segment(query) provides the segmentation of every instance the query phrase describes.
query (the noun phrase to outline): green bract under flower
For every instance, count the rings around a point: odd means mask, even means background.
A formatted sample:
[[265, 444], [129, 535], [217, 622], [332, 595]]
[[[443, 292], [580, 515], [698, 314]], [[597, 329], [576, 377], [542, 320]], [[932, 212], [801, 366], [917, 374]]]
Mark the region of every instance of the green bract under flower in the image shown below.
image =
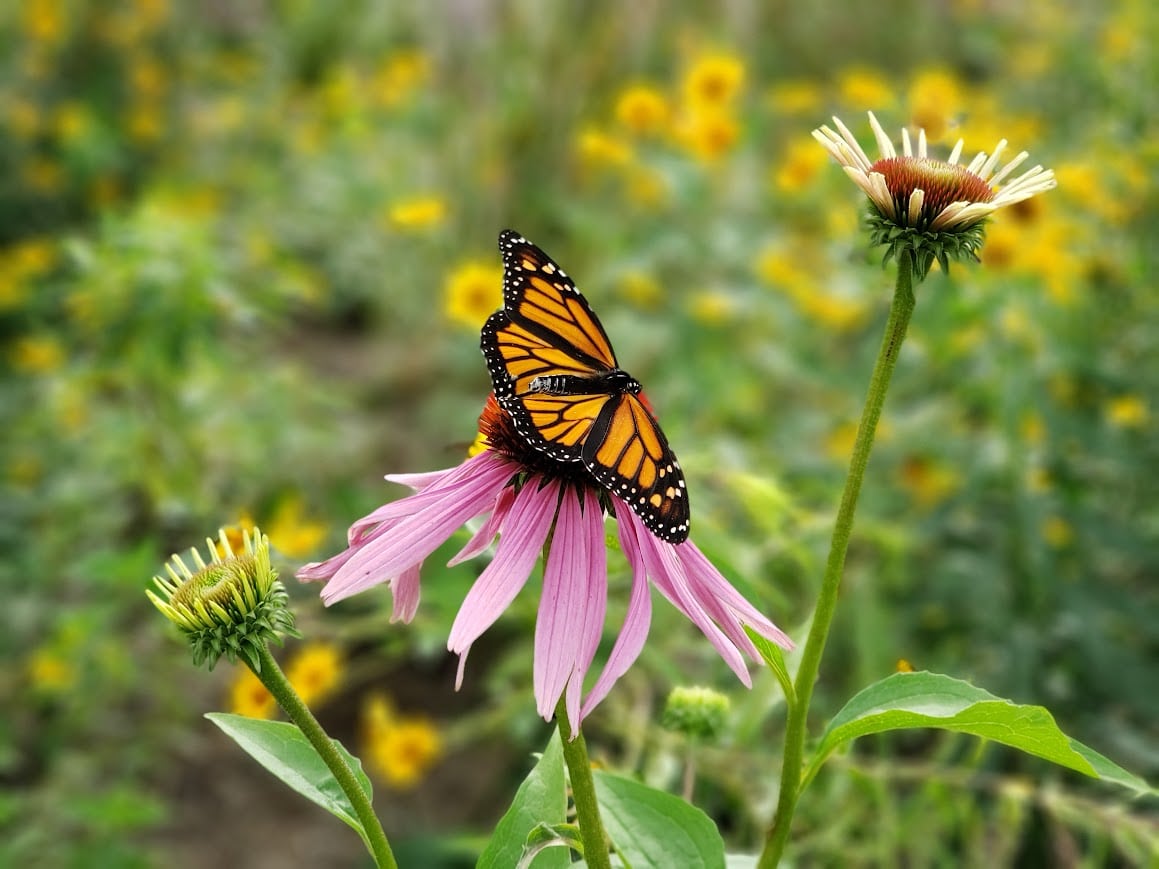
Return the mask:
[[886, 246], [886, 262], [906, 251], [912, 254], [917, 279], [923, 279], [936, 258], [947, 272], [951, 259], [975, 259], [984, 238], [984, 220], [997, 210], [1057, 186], [1052, 172], [1038, 165], [1007, 182], [1013, 170], [1029, 157], [1027, 152], [1021, 152], [996, 173], [1000, 156], [1007, 146], [1006, 139], [998, 142], [991, 156], [981, 152], [967, 165], [958, 164], [964, 143], [960, 139], [945, 162], [928, 156], [924, 130], [920, 131], [915, 155], [907, 129], [902, 129], [902, 152], [900, 156], [871, 111], [868, 115], [882, 158], [872, 163], [851, 132], [838, 118], [834, 118], [836, 131], [824, 125], [812, 134], [843, 167], [846, 173], [869, 197], [871, 239], [873, 244]]
[[270, 564], [268, 539], [256, 528], [244, 535], [244, 553], [234, 554], [224, 530], [219, 533], [219, 543], [207, 538], [210, 561], [206, 563], [196, 548], [191, 548], [191, 556], [198, 570], [192, 572], [179, 555], [174, 555], [166, 565], [167, 578], [155, 576], [154, 581], [160, 591], [147, 590], [146, 594], [158, 609], [188, 637], [195, 665], [205, 664], [211, 670], [223, 655], [233, 662], [242, 659], [256, 671], [260, 669], [259, 650], [272, 640], [280, 643], [283, 635], [297, 636], [285, 589]]

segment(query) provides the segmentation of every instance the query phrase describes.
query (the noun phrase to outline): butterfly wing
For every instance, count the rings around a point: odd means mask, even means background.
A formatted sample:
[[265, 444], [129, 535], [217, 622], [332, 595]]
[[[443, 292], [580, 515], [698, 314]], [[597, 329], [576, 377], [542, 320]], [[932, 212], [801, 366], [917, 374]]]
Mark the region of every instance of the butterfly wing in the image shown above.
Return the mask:
[[504, 265], [504, 309], [511, 320], [571, 357], [572, 361], [586, 366], [590, 375], [617, 368], [616, 357], [601, 323], [571, 279], [547, 254], [514, 231], [506, 230], [500, 234], [499, 243]]
[[514, 322], [504, 310], [490, 316], [482, 331], [481, 344], [491, 377], [497, 401], [511, 417], [517, 432], [532, 447], [559, 461], [580, 462], [582, 446], [604, 407], [614, 396], [607, 394], [577, 395], [555, 395], [532, 391], [529, 385], [534, 378], [561, 375], [584, 377], [594, 374], [591, 366], [522, 325]]
[[581, 448], [581, 460], [601, 485], [627, 503], [641, 518], [652, 533], [668, 542], [682, 543], [689, 534], [690, 509], [683, 472], [658, 423], [638, 396], [623, 392], [604, 405]]

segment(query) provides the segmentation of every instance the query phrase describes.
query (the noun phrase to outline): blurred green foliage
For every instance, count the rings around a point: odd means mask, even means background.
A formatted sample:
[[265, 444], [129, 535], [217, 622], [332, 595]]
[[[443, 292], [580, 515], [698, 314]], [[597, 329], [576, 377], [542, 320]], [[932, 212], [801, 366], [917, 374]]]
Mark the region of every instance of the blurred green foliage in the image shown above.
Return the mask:
[[[626, 366], [645, 383], [690, 479], [696, 540], [754, 600], [794, 633], [807, 619], [891, 278], [864, 249], [859, 197], [808, 134], [836, 112], [861, 135], [869, 108], [891, 129], [923, 125], [935, 149], [991, 150], [1000, 137], [1057, 171], [1060, 187], [993, 220], [981, 263], [925, 282], [865, 486], [842, 605], [814, 707], [823, 716], [899, 659], [973, 680], [998, 695], [1049, 706], [1068, 731], [1142, 775], [1157, 775], [1159, 470], [1156, 275], [1156, 24], [1148, 3], [906, 4], [688, 4], [668, 9], [605, 3], [550, 11], [527, 2], [466, 4], [180, 4], [158, 0], [27, 0], [0, 9], [0, 426], [5, 430], [0, 505], [3, 676], [0, 680], [0, 861], [31, 865], [165, 865], [183, 842], [181, 865], [207, 865], [248, 844], [241, 817], [218, 818], [212, 837], [182, 827], [213, 764], [243, 764], [207, 738], [199, 712], [228, 704], [226, 684], [192, 670], [141, 592], [167, 556], [249, 516], [270, 532], [284, 571], [341, 547], [345, 525], [395, 494], [381, 473], [451, 466], [463, 455], [488, 386], [474, 331], [499, 300], [497, 230], [510, 224], [553, 253], [595, 304]], [[967, 854], [1009, 864], [1031, 855], [1130, 863], [1159, 839], [1153, 810], [1123, 811], [1093, 789], [999, 750], [973, 756], [962, 740], [907, 736], [858, 751], [819, 779], [802, 807], [799, 859], [931, 863]], [[409, 831], [429, 860], [439, 836], [488, 829], [520, 778], [524, 752], [543, 741], [530, 701], [530, 639], [536, 595], [527, 592], [471, 658], [465, 695], [455, 698], [444, 638], [477, 565], [446, 570], [436, 556], [424, 572], [424, 602], [413, 626], [389, 625], [385, 591], [322, 613], [310, 588], [292, 588], [306, 635], [346, 650], [346, 689], [321, 710], [357, 754], [359, 705], [377, 689], [440, 723], [453, 755], [417, 793], [379, 795], [388, 829]], [[782, 718], [768, 673], [746, 695], [670, 608], [659, 607], [647, 651], [589, 723], [594, 751], [619, 769], [674, 786], [680, 749], [655, 726], [670, 686], [695, 680], [731, 692], [734, 718], [726, 745], [705, 750], [697, 796], [736, 849], [751, 849], [768, 817]], [[612, 627], [624, 602], [622, 581], [612, 590]], [[491, 764], [479, 759], [486, 745], [506, 747]]]

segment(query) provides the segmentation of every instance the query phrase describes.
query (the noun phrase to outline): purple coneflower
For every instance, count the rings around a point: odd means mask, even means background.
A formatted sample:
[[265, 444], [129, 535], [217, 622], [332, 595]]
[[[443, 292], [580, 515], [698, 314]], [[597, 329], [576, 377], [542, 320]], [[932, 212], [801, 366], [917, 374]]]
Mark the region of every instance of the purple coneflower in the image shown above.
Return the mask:
[[959, 164], [964, 142], [959, 140], [945, 161], [929, 157], [924, 129], [919, 131], [916, 154], [907, 129], [902, 130], [902, 151], [900, 155], [872, 112], [867, 113], [881, 157], [873, 162], [847, 127], [834, 116], [835, 130], [825, 126], [813, 131], [813, 137], [833, 156], [850, 178], [869, 198], [871, 209], [870, 221], [874, 244], [888, 245], [886, 260], [895, 257], [905, 248], [913, 251], [918, 277], [923, 278], [935, 258], [948, 270], [950, 258], [974, 257], [982, 242], [982, 224], [997, 210], [1017, 203], [1057, 186], [1053, 172], [1038, 165], [1013, 178], [1009, 177], [1029, 156], [1023, 151], [998, 168], [1008, 141], [1000, 139], [990, 156], [981, 151], [967, 165]]
[[[564, 693], [572, 733], [640, 654], [652, 619], [649, 581], [704, 633], [743, 684], [752, 687], [744, 656], [759, 662], [759, 654], [743, 630], [745, 625], [785, 649], [793, 646], [786, 635], [742, 597], [690, 540], [678, 545], [659, 540], [624, 502], [601, 489], [581, 464], [564, 465], [527, 446], [515, 431], [510, 418], [490, 396], [479, 421], [485, 449], [453, 469], [421, 474], [391, 475], [386, 479], [413, 487], [415, 494], [377, 509], [350, 527], [348, 549], [324, 562], [305, 565], [297, 574], [298, 579], [326, 581], [321, 597], [328, 605], [381, 583], [389, 585], [394, 597], [392, 620], [411, 621], [419, 603], [419, 572], [423, 561], [468, 520], [487, 515], [481, 527], [451, 561], [452, 565], [484, 552], [498, 534], [499, 542], [493, 557], [469, 591], [451, 629], [447, 648], [461, 657], [456, 687], [460, 686], [470, 645], [497, 620], [526, 583], [544, 547], [548, 546], [535, 640], [534, 685], [539, 714], [549, 720]], [[584, 698], [583, 683], [602, 635], [607, 603], [607, 558], [604, 533], [605, 508], [615, 515], [620, 544], [632, 569], [633, 579], [625, 620], [603, 670]]]

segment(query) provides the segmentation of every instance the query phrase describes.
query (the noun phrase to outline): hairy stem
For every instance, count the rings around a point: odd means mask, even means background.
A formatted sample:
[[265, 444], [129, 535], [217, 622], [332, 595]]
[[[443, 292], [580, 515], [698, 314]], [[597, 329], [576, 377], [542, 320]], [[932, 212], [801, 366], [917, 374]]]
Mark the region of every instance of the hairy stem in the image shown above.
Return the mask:
[[792, 820], [802, 785], [801, 775], [809, 705], [838, 600], [842, 575], [858, 498], [884, 401], [915, 304], [912, 288], [913, 257], [906, 251], [899, 256], [896, 287], [880, 350], [873, 371], [855, 441], [849, 469], [833, 532], [825, 573], [811, 627], [803, 652], [795, 684], [797, 702], [790, 709], [787, 723], [778, 804], [758, 865], [762, 869], [778, 866], [787, 844]]
[[591, 768], [582, 731], [572, 736], [563, 697], [556, 707], [556, 716], [565, 760], [569, 773], [573, 798], [586, 865], [595, 869], [612, 869], [606, 836], [599, 811]]

